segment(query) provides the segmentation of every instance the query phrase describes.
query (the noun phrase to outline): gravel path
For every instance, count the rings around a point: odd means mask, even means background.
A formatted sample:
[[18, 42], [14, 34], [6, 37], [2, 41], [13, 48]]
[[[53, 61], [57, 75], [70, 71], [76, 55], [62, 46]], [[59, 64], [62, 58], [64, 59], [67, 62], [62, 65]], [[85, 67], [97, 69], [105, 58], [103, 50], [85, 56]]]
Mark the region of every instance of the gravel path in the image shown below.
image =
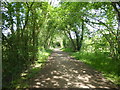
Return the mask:
[[31, 88], [104, 88], [109, 89], [116, 88], [116, 86], [112, 83], [104, 78], [101, 74], [101, 73], [97, 71], [92, 69], [92, 68], [80, 61], [76, 60], [72, 58], [66, 53], [59, 50], [54, 50], [52, 54], [48, 59], [47, 63], [46, 64], [37, 76], [31, 80], [30, 85]]

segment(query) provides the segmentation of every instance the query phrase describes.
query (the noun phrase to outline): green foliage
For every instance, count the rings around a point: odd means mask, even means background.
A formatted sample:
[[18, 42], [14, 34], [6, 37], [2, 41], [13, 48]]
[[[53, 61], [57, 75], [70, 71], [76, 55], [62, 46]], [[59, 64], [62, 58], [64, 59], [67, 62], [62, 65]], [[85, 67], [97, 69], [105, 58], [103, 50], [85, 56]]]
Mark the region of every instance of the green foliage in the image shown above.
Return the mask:
[[12, 89], [13, 87], [18, 88], [29, 88], [29, 81], [39, 73], [42, 67], [45, 63], [46, 62], [48, 57], [52, 51], [53, 50], [47, 49], [49, 50], [45, 50], [39, 51], [38, 58], [39, 59], [35, 61], [35, 63], [30, 65], [30, 67], [23, 72], [22, 71], [21, 76], [13, 81], [12, 82]]
[[60, 50], [67, 52], [73, 52], [72, 48], [63, 48]]
[[[103, 68], [105, 70], [104, 72], [108, 73], [109, 70], [113, 70], [112, 71], [115, 75], [111, 74], [114, 76], [120, 71], [116, 69], [118, 65], [115, 68], [114, 64], [119, 64], [120, 55], [119, 48], [119, 40], [118, 36], [119, 34], [118, 23], [120, 24], [120, 22], [118, 22], [120, 18], [116, 18], [120, 16], [115, 13], [120, 13], [119, 10], [119, 4], [117, 8], [117, 3], [105, 2], [107, 3], [101, 2], [94, 3], [74, 2], [64, 2], [58, 7], [53, 7], [49, 4], [46, 2], [3, 2], [2, 5], [2, 41], [2, 48], [3, 54], [2, 52], [3, 64], [3, 87], [13, 87], [13, 84], [16, 79], [21, 77], [21, 75], [20, 74], [29, 68], [31, 64], [36, 64], [41, 62], [45, 62], [49, 54], [44, 50], [51, 48], [51, 47], [60, 46], [65, 48], [67, 48], [62, 50], [69, 52], [82, 50], [80, 51], [86, 51], [90, 53], [81, 53], [79, 52], [75, 53], [75, 57], [82, 60], [87, 63], [91, 64], [100, 70]], [[40, 69], [33, 69], [33, 72], [36, 72]], [[34, 75], [34, 73], [29, 76], [27, 77], [30, 77]], [[109, 52], [109, 56], [105, 55]], [[6, 31], [8, 32], [6, 36]], [[60, 40], [56, 39], [60, 38]], [[112, 65], [112, 61], [114, 61], [113, 63]], [[99, 63], [98, 65], [95, 63]], [[106, 66], [107, 68], [103, 67]], [[112, 59], [109, 58], [112, 57]]]
[[119, 63], [113, 60], [112, 59], [109, 55], [109, 52], [103, 52], [105, 53], [101, 52], [103, 53], [99, 52], [95, 53], [89, 52], [90, 53], [86, 52], [74, 52], [76, 53], [72, 53], [71, 55], [76, 58], [76, 59], [81, 61], [84, 62], [89, 65], [93, 68], [103, 73], [104, 76], [110, 80], [117, 84], [120, 84], [120, 78], [119, 74], [117, 73], [120, 73], [120, 72], [118, 72], [119, 68], [118, 66], [120, 65]]
[[[2, 48], [3, 56], [2, 54], [3, 62], [2, 61], [3, 67], [2, 69], [3, 73], [3, 87], [5, 88], [9, 87], [10, 88], [14, 88], [14, 81], [22, 76], [20, 74], [29, 68], [31, 64], [34, 64], [36, 60], [41, 59], [39, 60], [44, 60], [46, 59], [48, 54], [44, 52], [39, 51], [38, 47], [42, 47], [45, 45], [40, 43], [39, 44], [39, 40], [45, 42], [46, 38], [44, 36], [45, 40], [43, 38], [39, 37], [40, 31], [39, 29], [45, 18], [43, 18], [45, 15], [45, 13], [42, 14], [41, 17], [38, 17], [39, 14], [41, 14], [41, 12], [36, 13], [39, 8], [39, 7], [36, 9], [35, 10], [36, 6], [40, 6], [43, 8], [39, 11], [43, 11], [42, 9], [46, 10], [48, 5], [49, 4], [45, 3], [41, 6], [42, 2], [41, 3], [27, 2], [26, 3], [22, 2], [14, 2], [10, 3], [8, 2], [4, 2], [3, 5], [3, 9], [2, 13], [4, 17], [2, 18], [3, 22], [2, 26], [3, 30], [2, 35], [3, 35], [2, 40], [3, 43]], [[7, 35], [4, 33], [6, 30], [7, 28], [7, 33], [9, 29], [10, 30], [9, 33], [10, 31], [9, 35]], [[43, 36], [43, 35], [44, 34], [40, 35]], [[38, 55], [40, 54], [41, 56]], [[48, 36], [47, 38], [49, 38]]]

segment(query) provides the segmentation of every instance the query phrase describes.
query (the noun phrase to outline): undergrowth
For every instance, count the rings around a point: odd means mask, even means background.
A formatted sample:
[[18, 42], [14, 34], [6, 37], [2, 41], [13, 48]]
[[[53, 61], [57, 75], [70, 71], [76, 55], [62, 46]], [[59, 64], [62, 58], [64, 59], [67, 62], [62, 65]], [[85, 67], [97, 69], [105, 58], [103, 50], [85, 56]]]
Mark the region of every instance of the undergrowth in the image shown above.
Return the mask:
[[89, 65], [93, 68], [101, 72], [102, 72], [102, 73], [106, 78], [110, 80], [114, 83], [118, 85], [120, 85], [120, 79], [119, 72], [120, 74], [119, 69], [119, 63], [114, 60], [113, 61], [109, 54], [109, 52], [94, 52], [96, 53], [88, 52], [83, 51], [85, 52], [71, 52], [71, 49], [67, 48], [68, 49], [61, 49], [66, 52], [70, 52], [70, 55], [77, 59], [78, 60], [79, 60]]
[[48, 49], [50, 50], [40, 50], [38, 53], [38, 58], [33, 65], [32, 63], [30, 67], [31, 68], [29, 68], [25, 71], [22, 73], [21, 74], [21, 78], [18, 79], [12, 82], [14, 85], [14, 87], [19, 88], [28, 88], [29, 87], [29, 83], [30, 79], [31, 79], [37, 75], [41, 69], [41, 68], [45, 63], [48, 57], [52, 51], [53, 50]]

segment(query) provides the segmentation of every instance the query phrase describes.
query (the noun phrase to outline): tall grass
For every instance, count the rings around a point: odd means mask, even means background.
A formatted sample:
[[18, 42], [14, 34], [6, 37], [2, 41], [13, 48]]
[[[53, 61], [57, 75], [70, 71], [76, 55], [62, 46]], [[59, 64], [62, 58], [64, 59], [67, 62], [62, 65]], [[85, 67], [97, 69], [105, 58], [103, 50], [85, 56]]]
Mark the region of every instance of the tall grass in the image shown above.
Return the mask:
[[[116, 84], [120, 85], [120, 79], [119, 72], [120, 74], [119, 68], [119, 64], [120, 66], [119, 62], [118, 62], [114, 60], [113, 61], [109, 54], [109, 52], [99, 52], [99, 51], [92, 53], [93, 52], [89, 52], [83, 51], [85, 52], [81, 51], [83, 52], [78, 51], [80, 52], [70, 52], [71, 53], [70, 55], [77, 59], [78, 60], [79, 60], [89, 65], [93, 68], [101, 72], [102, 72], [102, 73], [106, 78], [110, 80]], [[63, 50], [68, 52], [68, 51], [72, 51], [70, 49], [66, 49], [66, 51], [64, 48]]]

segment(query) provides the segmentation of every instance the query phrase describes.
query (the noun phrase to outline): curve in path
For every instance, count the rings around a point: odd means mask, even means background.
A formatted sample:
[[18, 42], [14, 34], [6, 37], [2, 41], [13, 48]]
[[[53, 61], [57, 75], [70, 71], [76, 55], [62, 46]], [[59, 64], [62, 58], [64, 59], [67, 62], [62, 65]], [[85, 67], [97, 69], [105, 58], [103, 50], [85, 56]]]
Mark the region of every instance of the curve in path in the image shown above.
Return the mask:
[[112, 83], [103, 77], [102, 74], [95, 70], [90, 67], [82, 62], [74, 59], [72, 58], [66, 53], [59, 50], [54, 50], [52, 54], [48, 59], [48, 63], [46, 63], [46, 64], [37, 76], [31, 80], [30, 85], [31, 88], [116, 88], [116, 86]]

